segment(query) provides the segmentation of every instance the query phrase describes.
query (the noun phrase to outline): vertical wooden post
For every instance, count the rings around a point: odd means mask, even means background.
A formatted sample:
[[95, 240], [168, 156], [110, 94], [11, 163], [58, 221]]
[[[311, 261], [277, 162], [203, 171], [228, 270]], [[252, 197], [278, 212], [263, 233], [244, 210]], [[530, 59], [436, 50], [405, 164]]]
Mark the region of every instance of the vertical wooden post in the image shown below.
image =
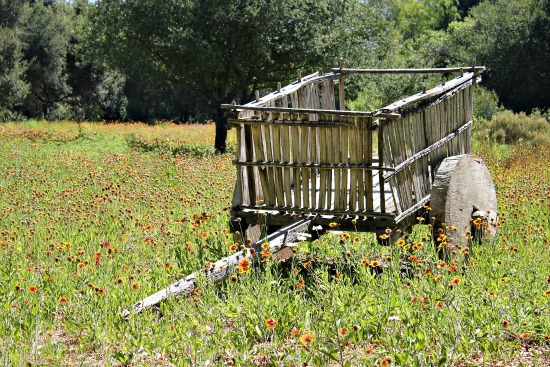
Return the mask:
[[[339, 98], [340, 110], [345, 110], [345, 101], [344, 80], [344, 75], [340, 73], [339, 78]], [[343, 70], [344, 64], [344, 59], [340, 57], [339, 68]]]
[[[255, 178], [254, 167], [246, 167], [245, 169], [247, 172], [247, 182], [243, 186], [243, 190], [248, 190], [249, 200], [247, 204], [252, 205], [256, 205], [256, 200], [259, 198], [256, 196], [255, 183]], [[244, 125], [243, 128], [244, 128], [245, 156], [245, 161], [250, 162], [254, 162], [254, 155], [252, 131], [252, 127], [249, 125]], [[244, 192], [243, 195], [247, 195]]]
[[[384, 161], [384, 139], [383, 130], [385, 125], [386, 119], [379, 119], [378, 140], [378, 150], [379, 166], [383, 166], [385, 162]], [[380, 212], [386, 212], [385, 201], [385, 192], [383, 172], [382, 170], [379, 170], [379, 174], [380, 198]]]

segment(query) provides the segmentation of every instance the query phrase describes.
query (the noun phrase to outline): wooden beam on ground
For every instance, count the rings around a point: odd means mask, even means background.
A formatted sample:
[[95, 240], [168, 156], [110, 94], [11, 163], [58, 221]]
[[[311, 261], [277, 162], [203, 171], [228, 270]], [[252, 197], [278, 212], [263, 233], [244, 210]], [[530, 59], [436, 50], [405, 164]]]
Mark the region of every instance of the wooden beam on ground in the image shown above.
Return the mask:
[[[301, 234], [309, 232], [309, 227], [311, 223], [311, 219], [300, 219], [256, 242], [248, 248], [233, 254], [212, 264], [206, 269], [194, 273], [186, 277], [133, 305], [133, 309], [135, 313], [139, 313], [146, 309], [156, 305], [162, 301], [170, 297], [176, 297], [190, 295], [196, 288], [195, 280], [203, 276], [212, 284], [218, 283], [232, 274], [243, 259], [247, 259], [254, 262], [259, 260], [262, 249], [262, 244], [269, 243], [269, 251], [274, 254], [292, 243], [297, 242]], [[129, 316], [132, 312], [126, 308], [122, 313], [123, 316]], [[251, 256], [251, 248], [255, 254]]]

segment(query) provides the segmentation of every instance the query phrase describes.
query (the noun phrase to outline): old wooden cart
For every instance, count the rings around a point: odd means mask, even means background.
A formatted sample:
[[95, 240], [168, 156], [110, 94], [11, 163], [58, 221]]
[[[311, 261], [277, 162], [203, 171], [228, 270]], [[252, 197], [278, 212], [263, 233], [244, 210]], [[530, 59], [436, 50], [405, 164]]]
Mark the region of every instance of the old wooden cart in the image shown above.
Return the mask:
[[[473, 89], [484, 67], [433, 69], [349, 69], [341, 67], [327, 74], [313, 73], [261, 98], [257, 92], [255, 101], [244, 105], [224, 105], [229, 111], [229, 124], [237, 129], [237, 177], [232, 210], [231, 228], [246, 247], [214, 263], [207, 264], [203, 270], [188, 276], [134, 305], [136, 313], [168, 297], [193, 293], [198, 276], [215, 283], [258, 258], [263, 244], [268, 243], [271, 254], [286, 248], [303, 234], [315, 234], [313, 226], [329, 229], [377, 232], [387, 244], [396, 237], [406, 233], [429, 204], [433, 209], [428, 216], [441, 257], [453, 257], [457, 249], [468, 248], [476, 233], [475, 228], [485, 228], [485, 234], [493, 235], [497, 221], [496, 195], [490, 174], [480, 158], [470, 154], [471, 145]], [[377, 110], [368, 112], [345, 110], [345, 77], [369, 73], [459, 73], [456, 78]]]
[[[383, 233], [392, 228], [390, 240], [407, 231], [417, 220], [418, 215], [429, 204], [434, 208], [428, 218], [437, 230], [446, 224], [455, 230], [455, 241], [445, 241], [449, 250], [473, 236], [471, 218], [482, 217], [491, 227], [486, 233], [494, 232], [496, 221], [496, 195], [490, 176], [481, 159], [470, 155], [471, 147], [473, 89], [485, 67], [433, 69], [349, 69], [341, 67], [327, 74], [318, 72], [302, 78], [287, 86], [265, 96], [245, 105], [223, 105], [232, 111], [228, 124], [237, 128], [237, 180], [233, 202], [232, 229], [240, 232], [253, 241], [259, 239], [261, 224], [270, 232], [293, 222], [298, 218], [310, 218], [310, 226], [320, 225], [327, 229], [366, 231]], [[377, 74], [382, 73], [458, 73], [457, 78], [371, 112], [345, 110], [345, 78], [358, 74]]]

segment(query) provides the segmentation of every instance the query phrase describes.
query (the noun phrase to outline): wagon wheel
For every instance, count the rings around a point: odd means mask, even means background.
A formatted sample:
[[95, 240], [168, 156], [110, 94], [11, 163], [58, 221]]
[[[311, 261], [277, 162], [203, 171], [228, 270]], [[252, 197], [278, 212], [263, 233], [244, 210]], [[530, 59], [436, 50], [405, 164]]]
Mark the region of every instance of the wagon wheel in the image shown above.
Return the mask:
[[480, 242], [482, 238], [492, 241], [496, 232], [497, 224], [497, 204], [495, 188], [489, 172], [485, 164], [480, 157], [473, 155], [461, 155], [446, 158], [442, 163], [437, 171], [432, 188], [430, 202], [432, 208], [433, 236], [438, 249], [439, 258], [449, 261], [456, 258], [460, 252], [464, 254], [465, 260], [468, 261], [471, 254], [472, 242]]

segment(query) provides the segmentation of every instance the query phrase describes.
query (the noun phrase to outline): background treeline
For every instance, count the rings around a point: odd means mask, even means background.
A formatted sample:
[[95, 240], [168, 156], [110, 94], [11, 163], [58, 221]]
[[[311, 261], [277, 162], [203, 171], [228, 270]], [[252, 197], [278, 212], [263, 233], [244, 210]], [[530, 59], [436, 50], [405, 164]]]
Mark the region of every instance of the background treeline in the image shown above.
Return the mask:
[[[225, 121], [218, 105], [236, 100], [241, 103], [250, 100], [255, 89], [273, 89], [278, 81], [286, 83], [295, 78], [297, 68], [306, 73], [336, 66], [340, 57], [346, 58], [346, 65], [357, 67], [439, 67], [470, 65], [475, 57], [478, 65], [488, 66], [477, 102], [477, 115], [489, 120], [497, 111], [499, 104], [516, 112], [540, 111], [538, 118], [547, 111], [550, 101], [550, 0], [280, 0], [76, 0], [70, 1], [0, 0], [0, 120], [32, 118], [87, 120], [131, 120], [151, 122], [164, 119], [179, 122], [215, 119], [218, 125], [215, 146], [222, 151], [225, 146]], [[353, 78], [348, 96], [349, 108], [369, 110], [381, 106], [434, 80], [427, 76], [391, 77]]]

